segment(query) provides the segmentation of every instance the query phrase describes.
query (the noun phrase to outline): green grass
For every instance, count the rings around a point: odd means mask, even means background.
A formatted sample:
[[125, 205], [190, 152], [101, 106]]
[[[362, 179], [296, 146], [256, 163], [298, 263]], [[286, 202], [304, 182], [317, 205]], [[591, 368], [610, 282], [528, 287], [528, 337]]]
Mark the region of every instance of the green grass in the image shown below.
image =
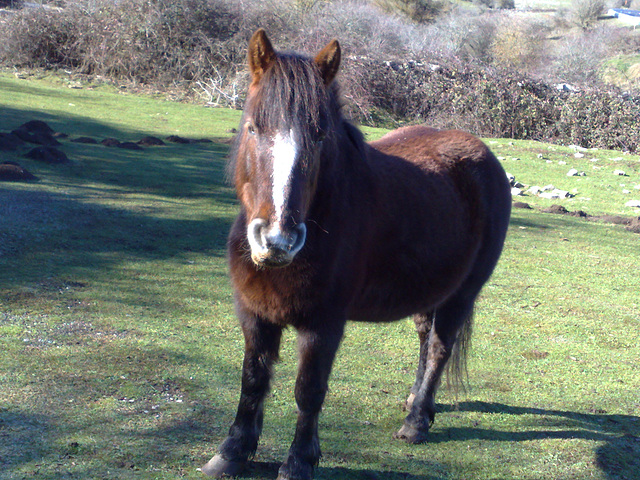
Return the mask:
[[618, 86], [625, 89], [636, 88], [640, 83], [640, 54], [622, 54], [614, 57], [605, 62], [602, 68], [602, 76], [605, 82]]
[[[582, 210], [591, 215], [600, 215], [604, 214], [634, 216], [638, 215], [638, 208], [624, 206], [628, 201], [634, 199], [640, 200], [640, 156], [611, 150], [595, 149], [578, 149], [574, 147], [544, 144], [531, 141], [516, 141], [487, 139], [487, 144], [501, 160], [505, 170], [515, 176], [516, 180], [528, 187], [552, 185], [561, 190], [570, 192], [574, 197], [561, 200], [556, 199], [550, 200], [528, 194], [518, 199], [542, 208], [555, 204], [561, 204], [571, 211]], [[576, 169], [585, 176], [567, 176], [570, 169]], [[616, 171], [623, 171], [625, 176], [615, 175]]]
[[[64, 141], [62, 147], [74, 163], [64, 166], [46, 166], [23, 157], [24, 150], [3, 154], [3, 160], [18, 161], [41, 179], [35, 183], [0, 183], [0, 479], [149, 479], [202, 478], [197, 469], [215, 452], [236, 412], [243, 341], [233, 311], [225, 259], [225, 236], [237, 209], [232, 190], [224, 182], [225, 143], [171, 145], [132, 152]], [[392, 325], [350, 324], [336, 363], [320, 426], [323, 457], [315, 477], [319, 479], [610, 479], [637, 478], [640, 454], [640, 380], [636, 371], [640, 355], [640, 280], [637, 272], [640, 237], [617, 226], [539, 212], [550, 202], [534, 197], [523, 197], [535, 210], [515, 210], [504, 254], [478, 305], [468, 391], [457, 396], [443, 387], [438, 399], [440, 410], [427, 445], [411, 446], [391, 439], [405, 415], [401, 408], [416, 369], [417, 339], [409, 319]], [[238, 125], [239, 114], [124, 94], [106, 87], [70, 89], [53, 80], [22, 80], [0, 75], [0, 132], [37, 117], [70, 134], [135, 140], [145, 135], [228, 138], [227, 130]], [[519, 182], [578, 190], [575, 198], [552, 202], [592, 213], [635, 213], [624, 206], [623, 186], [638, 184], [638, 157], [598, 150], [576, 160], [571, 149], [536, 143], [487, 140]], [[267, 409], [264, 433], [256, 458], [245, 478], [273, 479], [291, 441], [294, 425], [295, 332], [288, 330]], [[571, 167], [586, 171], [586, 177], [565, 177]], [[627, 170], [629, 177], [613, 177], [611, 169]], [[368, 130], [371, 139], [384, 132]]]

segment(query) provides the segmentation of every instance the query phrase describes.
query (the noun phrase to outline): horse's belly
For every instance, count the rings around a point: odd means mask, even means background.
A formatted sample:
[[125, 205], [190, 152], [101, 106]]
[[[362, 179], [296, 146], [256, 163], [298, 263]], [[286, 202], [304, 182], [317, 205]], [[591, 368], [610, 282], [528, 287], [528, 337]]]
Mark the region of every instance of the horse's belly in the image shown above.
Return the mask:
[[460, 258], [454, 259], [437, 259], [433, 263], [423, 264], [413, 262], [406, 268], [396, 268], [382, 265], [370, 272], [363, 280], [362, 286], [353, 300], [348, 311], [348, 318], [352, 320], [380, 322], [398, 320], [416, 313], [423, 313], [434, 309], [452, 295], [460, 286], [466, 277], [472, 262], [470, 257], [468, 261]]

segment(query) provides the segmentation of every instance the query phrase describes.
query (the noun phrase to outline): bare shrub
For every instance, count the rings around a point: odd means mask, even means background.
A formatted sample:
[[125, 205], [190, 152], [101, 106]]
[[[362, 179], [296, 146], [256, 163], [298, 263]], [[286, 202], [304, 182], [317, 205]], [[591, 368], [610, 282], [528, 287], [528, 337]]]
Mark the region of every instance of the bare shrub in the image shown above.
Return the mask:
[[0, 59], [17, 66], [73, 68], [84, 74], [95, 74], [142, 83], [169, 83], [194, 80], [211, 71], [212, 66], [235, 61], [236, 52], [232, 49], [219, 49], [217, 41], [233, 36], [240, 22], [240, 11], [234, 10], [232, 2], [221, 0], [184, 0], [177, 3], [166, 0], [122, 0], [118, 2], [95, 0], [97, 1], [71, 3], [61, 10], [29, 9], [18, 12], [6, 23], [0, 27], [0, 33], [6, 40], [0, 49]]
[[585, 30], [593, 27], [600, 16], [604, 12], [605, 6], [605, 0], [572, 0], [570, 9], [571, 19], [576, 25]]
[[499, 9], [515, 9], [515, 0], [474, 0], [473, 3], [484, 6], [485, 7]]
[[215, 69], [211, 77], [203, 80], [196, 80], [194, 90], [209, 106], [219, 107], [238, 108], [242, 105], [242, 96], [248, 86], [248, 79], [244, 72], [234, 72], [229, 71], [225, 72]]
[[0, 59], [19, 66], [48, 68], [57, 66], [76, 67], [82, 62], [83, 53], [78, 43], [88, 23], [80, 10], [74, 9], [64, 12], [40, 8], [24, 10], [16, 13], [5, 23], [0, 27], [3, 40], [0, 44]]
[[640, 52], [640, 31], [637, 29], [632, 29], [625, 27], [612, 27], [603, 28], [604, 34], [601, 35], [604, 39], [607, 45], [608, 50], [613, 54], [635, 54]]
[[449, 9], [450, 4], [445, 0], [374, 0], [377, 6], [390, 13], [404, 16], [417, 23], [426, 23], [431, 22], [444, 12]]
[[605, 36], [602, 31], [593, 31], [566, 38], [557, 45], [551, 74], [555, 76], [559, 81], [571, 83], [594, 85], [600, 83], [599, 74], [606, 50]]
[[[465, 66], [432, 66], [411, 62], [379, 62], [359, 58], [357, 69], [368, 112], [387, 112], [391, 119], [427, 123], [438, 128], [457, 128], [469, 131], [481, 136], [541, 140], [592, 147], [619, 148], [632, 151], [640, 150], [640, 101], [619, 94], [614, 89], [606, 91], [591, 89], [578, 93], [569, 93], [558, 90], [547, 84], [505, 70], [476, 69]], [[373, 117], [365, 115], [359, 119], [366, 121]]]
[[325, 45], [330, 38], [339, 38], [345, 52], [351, 55], [386, 56], [397, 57], [407, 55], [407, 41], [415, 27], [400, 18], [388, 15], [371, 4], [360, 2], [347, 1], [334, 5], [327, 5], [321, 10], [316, 11], [314, 15], [301, 19], [301, 25], [305, 33], [310, 32], [305, 38], [300, 38], [298, 43], [305, 47], [307, 51], [314, 52]]
[[[16, 12], [0, 24], [0, 59], [7, 65], [67, 69], [91, 75], [101, 75], [111, 79], [188, 92], [211, 104], [241, 108], [248, 80], [246, 69], [246, 44], [252, 33], [259, 27], [267, 28], [278, 49], [294, 49], [314, 53], [333, 37], [340, 38], [345, 54], [340, 80], [346, 101], [345, 111], [358, 120], [376, 125], [424, 121], [437, 127], [466, 129], [480, 135], [577, 143], [586, 146], [607, 146], [637, 150], [640, 146], [640, 103], [611, 91], [584, 90], [572, 95], [514, 72], [520, 69], [533, 69], [540, 59], [542, 28], [518, 23], [504, 13], [480, 16], [476, 7], [461, 8], [431, 24], [420, 24], [385, 14], [372, 4], [361, 0], [136, 0], [71, 0], [60, 10], [31, 9]], [[615, 45], [625, 44], [629, 31], [596, 28], [560, 41], [551, 74], [565, 82], [592, 83], [597, 79], [602, 58]]]
[[549, 106], [556, 93], [549, 87], [540, 82], [534, 82], [515, 75], [491, 73], [487, 68], [482, 70], [465, 67], [445, 67], [432, 68], [416, 63], [378, 63], [361, 61], [359, 71], [363, 73], [362, 81], [366, 84], [373, 106], [380, 110], [390, 112], [393, 117], [426, 122], [437, 127], [466, 129], [479, 135], [516, 138], [544, 138], [547, 134], [547, 128], [554, 123], [557, 112]]
[[518, 17], [504, 16], [497, 29], [491, 49], [494, 62], [501, 66], [522, 71], [535, 71], [543, 58], [545, 50], [544, 46], [547, 27], [541, 22], [531, 22]]
[[477, 11], [455, 10], [434, 25], [430, 29], [430, 50], [436, 52], [445, 57], [453, 57], [465, 61], [473, 60], [490, 61], [491, 57], [491, 48], [496, 32], [496, 19], [491, 16], [480, 15]]

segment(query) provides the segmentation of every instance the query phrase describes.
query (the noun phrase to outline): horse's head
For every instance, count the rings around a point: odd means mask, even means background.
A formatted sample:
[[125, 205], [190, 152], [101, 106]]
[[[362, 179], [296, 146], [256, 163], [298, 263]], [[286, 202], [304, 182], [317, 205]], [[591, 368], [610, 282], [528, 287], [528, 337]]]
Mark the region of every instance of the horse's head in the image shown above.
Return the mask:
[[307, 229], [305, 223], [315, 193], [324, 150], [335, 142], [332, 133], [339, 115], [337, 96], [331, 84], [338, 70], [340, 59], [340, 47], [335, 39], [314, 58], [275, 52], [263, 29], [256, 32], [250, 41], [248, 53], [249, 68], [252, 76], [240, 129], [235, 159], [235, 183], [238, 196], [245, 212], [247, 235], [253, 262], [260, 267], [282, 267], [290, 264], [305, 244]]

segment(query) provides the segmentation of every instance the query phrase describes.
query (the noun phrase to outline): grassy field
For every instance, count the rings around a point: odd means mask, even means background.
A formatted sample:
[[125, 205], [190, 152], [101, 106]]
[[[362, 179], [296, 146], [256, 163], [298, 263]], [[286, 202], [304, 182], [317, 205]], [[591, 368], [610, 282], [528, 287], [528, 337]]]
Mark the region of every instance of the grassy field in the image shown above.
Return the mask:
[[[237, 126], [239, 112], [209, 109], [125, 94], [101, 86], [70, 89], [61, 79], [22, 80], [0, 75], [0, 131], [8, 131], [31, 119], [45, 120], [56, 130], [76, 136], [111, 137], [134, 141], [146, 135], [215, 139], [213, 143], [172, 144], [133, 151], [62, 141], [71, 164], [50, 166], [23, 157], [26, 149], [1, 153], [0, 161], [17, 161], [40, 179], [31, 183], [0, 183], [0, 479], [202, 479], [198, 469], [214, 452], [232, 422], [238, 396], [243, 340], [234, 317], [225, 260], [225, 236], [237, 209], [233, 192], [224, 181], [227, 130]], [[609, 151], [590, 151], [576, 159], [575, 149], [536, 143], [489, 139], [489, 144], [517, 180], [528, 185], [552, 185], [575, 193], [574, 198], [551, 201], [530, 196], [521, 198], [536, 208], [515, 210], [504, 254], [478, 305], [468, 390], [457, 398], [444, 387], [438, 399], [440, 410], [429, 443], [414, 447], [391, 439], [404, 417], [402, 407], [416, 368], [417, 339], [409, 319], [390, 326], [350, 324], [339, 354], [321, 421], [323, 456], [315, 478], [340, 480], [525, 479], [634, 479], [640, 470], [640, 277], [638, 273], [640, 236], [613, 225], [540, 212], [552, 202], [591, 213], [639, 214], [623, 205], [627, 199], [640, 198], [640, 157]], [[273, 479], [290, 443], [294, 426], [295, 331], [288, 331], [268, 403], [263, 437], [256, 458], [244, 478]], [[585, 171], [585, 177], [566, 177], [569, 167]], [[614, 169], [626, 170], [627, 177], [613, 176]], [[369, 129], [371, 139], [383, 132]]]

